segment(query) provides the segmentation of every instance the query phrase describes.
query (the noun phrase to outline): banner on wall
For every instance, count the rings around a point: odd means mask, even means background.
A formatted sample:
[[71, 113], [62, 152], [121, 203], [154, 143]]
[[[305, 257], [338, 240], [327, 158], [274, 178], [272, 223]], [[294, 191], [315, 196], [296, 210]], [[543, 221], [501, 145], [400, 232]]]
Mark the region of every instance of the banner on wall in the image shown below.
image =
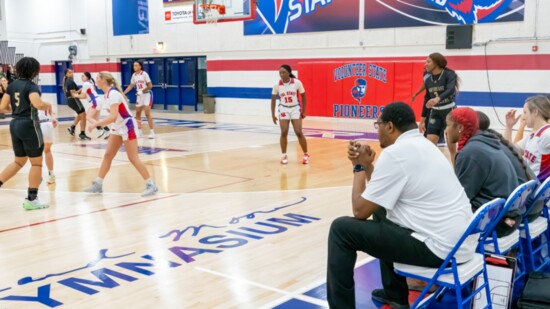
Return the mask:
[[365, 0], [365, 18], [364, 25], [365, 29], [380, 28], [411, 27], [441, 25], [486, 23], [497, 22], [524, 21], [524, 10], [525, 0], [470, 0], [466, 1], [462, 0]]
[[303, 83], [306, 90], [308, 103], [307, 108], [308, 115], [341, 118], [377, 119], [386, 104], [396, 101], [401, 101], [410, 103], [418, 119], [420, 118], [424, 98], [419, 98], [414, 102], [410, 102], [412, 95], [423, 83], [424, 62], [357, 62], [335, 62], [299, 63], [298, 68], [300, 79]]
[[244, 35], [260, 35], [326, 31], [349, 30], [355, 30], [359, 28], [359, 1], [335, 0], [263, 0], [257, 2], [257, 14], [254, 20], [244, 22]]
[[149, 34], [149, 15], [148, 0], [112, 0], [112, 6], [113, 30], [114, 36], [144, 34]]
[[170, 6], [164, 8], [164, 19], [165, 23], [169, 24], [180, 23], [193, 23], [193, 12], [194, 8], [193, 5], [186, 5], [184, 6]]

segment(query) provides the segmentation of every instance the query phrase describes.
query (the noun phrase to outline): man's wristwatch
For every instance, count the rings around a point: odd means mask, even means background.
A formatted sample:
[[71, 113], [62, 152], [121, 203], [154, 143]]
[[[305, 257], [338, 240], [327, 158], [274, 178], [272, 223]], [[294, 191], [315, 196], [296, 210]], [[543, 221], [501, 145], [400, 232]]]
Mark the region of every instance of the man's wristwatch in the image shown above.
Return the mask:
[[365, 166], [360, 164], [356, 164], [353, 169], [353, 173], [355, 173], [359, 172], [364, 171], [366, 170]]

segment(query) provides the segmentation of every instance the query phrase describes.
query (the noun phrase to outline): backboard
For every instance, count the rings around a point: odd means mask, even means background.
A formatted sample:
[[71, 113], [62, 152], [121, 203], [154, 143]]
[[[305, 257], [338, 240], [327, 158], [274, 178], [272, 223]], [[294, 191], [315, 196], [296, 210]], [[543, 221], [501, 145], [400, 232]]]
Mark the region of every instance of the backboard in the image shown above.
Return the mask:
[[[193, 15], [195, 24], [200, 24], [222, 22], [229, 22], [251, 20], [255, 18], [256, 10], [256, 0], [195, 0], [194, 10]], [[208, 10], [215, 10], [210, 12], [210, 15]], [[215, 13], [213, 17], [211, 13]]]

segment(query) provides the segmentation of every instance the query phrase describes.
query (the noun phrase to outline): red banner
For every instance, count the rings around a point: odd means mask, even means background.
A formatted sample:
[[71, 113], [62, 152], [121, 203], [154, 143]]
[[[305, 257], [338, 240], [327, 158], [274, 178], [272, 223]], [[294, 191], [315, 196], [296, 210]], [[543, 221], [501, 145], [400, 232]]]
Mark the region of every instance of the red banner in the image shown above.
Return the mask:
[[299, 79], [303, 82], [307, 95], [307, 114], [311, 116], [320, 116], [340, 118], [350, 118], [377, 119], [384, 106], [395, 101], [402, 101], [411, 105], [419, 120], [423, 102], [423, 95], [419, 95], [414, 102], [410, 102], [411, 97], [423, 84], [424, 63], [416, 61], [402, 62], [330, 62], [298, 63]]

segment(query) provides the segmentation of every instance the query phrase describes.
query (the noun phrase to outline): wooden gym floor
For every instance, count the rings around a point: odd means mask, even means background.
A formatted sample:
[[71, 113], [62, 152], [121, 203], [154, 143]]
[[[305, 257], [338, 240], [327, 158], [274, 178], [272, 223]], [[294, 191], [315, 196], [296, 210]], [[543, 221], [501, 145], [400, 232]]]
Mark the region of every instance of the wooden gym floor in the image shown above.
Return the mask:
[[[365, 139], [378, 149], [372, 121], [307, 118], [304, 125], [311, 156], [311, 165], [301, 165], [301, 151], [294, 136], [289, 137], [289, 165], [280, 166], [279, 130], [268, 117], [252, 117], [154, 112], [157, 136], [156, 140], [140, 139], [140, 155], [159, 187], [159, 194], [143, 199], [139, 194], [144, 188], [143, 180], [128, 161], [124, 152], [119, 153], [105, 181], [103, 195], [92, 195], [81, 192], [96, 175], [106, 144], [104, 140], [79, 141], [67, 133], [72, 113], [60, 106], [61, 121], [53, 148], [57, 181], [56, 185], [40, 185], [40, 199], [50, 201], [50, 209], [26, 212], [21, 206], [27, 189], [28, 166], [1, 188], [0, 219], [0, 308], [275, 308], [327, 308], [324, 297], [305, 292], [324, 285], [326, 273], [326, 244], [330, 223], [337, 217], [351, 214], [350, 196], [351, 166], [345, 155], [349, 139]], [[0, 160], [2, 168], [13, 160], [8, 125], [9, 119], [0, 120]], [[373, 259], [359, 254], [358, 265], [363, 265]], [[377, 268], [371, 268], [372, 276], [377, 276]]]

